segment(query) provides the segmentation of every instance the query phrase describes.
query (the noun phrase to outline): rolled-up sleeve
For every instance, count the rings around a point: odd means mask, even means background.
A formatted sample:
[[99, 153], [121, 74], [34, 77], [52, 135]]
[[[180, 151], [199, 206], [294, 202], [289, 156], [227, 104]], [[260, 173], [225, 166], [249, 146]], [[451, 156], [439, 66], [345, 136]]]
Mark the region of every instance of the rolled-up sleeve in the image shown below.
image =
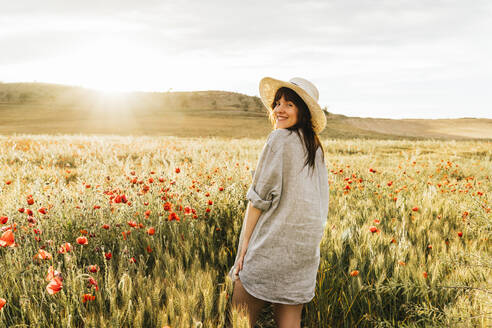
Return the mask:
[[279, 198], [282, 190], [283, 154], [283, 147], [280, 145], [267, 142], [262, 151], [253, 175], [253, 181], [247, 192], [246, 197], [252, 204], [252, 206], [263, 211], [265, 211], [269, 209], [274, 201]]

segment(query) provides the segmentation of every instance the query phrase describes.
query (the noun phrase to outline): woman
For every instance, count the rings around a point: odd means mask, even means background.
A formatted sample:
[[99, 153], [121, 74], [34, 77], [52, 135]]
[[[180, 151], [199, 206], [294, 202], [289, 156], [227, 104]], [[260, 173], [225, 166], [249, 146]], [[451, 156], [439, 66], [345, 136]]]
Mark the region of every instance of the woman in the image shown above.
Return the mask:
[[326, 118], [318, 103], [318, 91], [312, 83], [302, 78], [294, 78], [286, 82], [267, 77], [260, 81], [260, 95], [263, 103], [269, 111], [269, 117], [274, 129], [269, 135], [261, 153], [253, 177], [253, 181], [245, 197], [249, 200], [239, 239], [238, 251], [234, 265], [228, 273], [234, 283], [232, 306], [246, 307], [251, 327], [253, 327], [262, 308], [269, 302], [273, 304], [275, 321], [279, 327], [300, 327], [303, 304], [309, 302], [314, 297], [317, 273], [320, 258], [319, 249], [328, 213], [329, 189], [327, 171], [324, 160], [324, 152], [318, 136], [326, 124]]

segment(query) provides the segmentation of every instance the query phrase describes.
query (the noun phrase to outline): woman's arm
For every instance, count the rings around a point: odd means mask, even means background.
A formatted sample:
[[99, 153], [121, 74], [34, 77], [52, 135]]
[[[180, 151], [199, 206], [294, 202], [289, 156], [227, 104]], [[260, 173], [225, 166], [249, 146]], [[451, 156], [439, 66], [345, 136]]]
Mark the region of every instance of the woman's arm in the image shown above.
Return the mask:
[[262, 210], [255, 208], [250, 201], [248, 204], [246, 219], [246, 225], [243, 238], [243, 249], [247, 249], [249, 242], [250, 238], [259, 218], [259, 217], [262, 212]]

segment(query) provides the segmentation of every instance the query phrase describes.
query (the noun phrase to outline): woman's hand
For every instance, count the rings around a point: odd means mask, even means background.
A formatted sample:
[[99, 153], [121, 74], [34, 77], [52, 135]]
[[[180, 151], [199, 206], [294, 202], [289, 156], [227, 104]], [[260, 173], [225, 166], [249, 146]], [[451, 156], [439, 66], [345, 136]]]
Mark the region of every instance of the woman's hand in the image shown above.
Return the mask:
[[239, 272], [243, 267], [243, 263], [245, 255], [247, 251], [248, 245], [246, 242], [242, 247], [241, 250], [240, 256], [238, 260], [238, 263], [236, 267], [235, 274], [237, 275]]

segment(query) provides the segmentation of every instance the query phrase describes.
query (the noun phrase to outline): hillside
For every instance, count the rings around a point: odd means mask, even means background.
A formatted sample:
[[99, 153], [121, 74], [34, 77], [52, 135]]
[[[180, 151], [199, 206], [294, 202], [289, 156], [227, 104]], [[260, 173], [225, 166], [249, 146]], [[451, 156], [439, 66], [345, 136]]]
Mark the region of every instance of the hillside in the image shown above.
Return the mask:
[[[266, 112], [259, 98], [239, 93], [219, 91], [106, 93], [80, 87], [40, 83], [0, 83], [0, 133], [4, 135], [25, 133], [36, 134], [106, 134], [135, 135], [172, 135], [180, 137], [202, 137], [211, 136], [237, 138], [247, 137], [254, 138], [261, 138], [267, 135], [271, 129]], [[336, 114], [327, 113], [327, 127], [320, 136], [338, 138], [417, 139], [426, 138], [449, 139], [492, 138], [492, 120], [471, 118], [430, 120], [405, 119], [401, 120], [350, 117]]]

